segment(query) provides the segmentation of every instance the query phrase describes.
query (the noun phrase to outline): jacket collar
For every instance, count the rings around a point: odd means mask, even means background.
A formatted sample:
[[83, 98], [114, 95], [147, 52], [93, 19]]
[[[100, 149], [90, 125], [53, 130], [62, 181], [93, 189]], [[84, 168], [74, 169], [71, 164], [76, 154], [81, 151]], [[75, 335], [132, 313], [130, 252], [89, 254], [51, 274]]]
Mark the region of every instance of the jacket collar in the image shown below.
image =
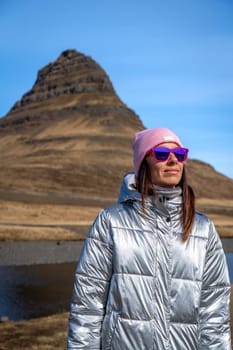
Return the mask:
[[[170, 188], [166, 188], [154, 185], [155, 194], [152, 196], [147, 196], [145, 199], [145, 208], [155, 208], [165, 213], [172, 212], [176, 212], [181, 209], [182, 199], [182, 190], [180, 187]], [[129, 202], [136, 202], [141, 205], [141, 194], [137, 191], [135, 186], [136, 180], [134, 173], [127, 173], [124, 177], [122, 183], [118, 200], [119, 203]]]

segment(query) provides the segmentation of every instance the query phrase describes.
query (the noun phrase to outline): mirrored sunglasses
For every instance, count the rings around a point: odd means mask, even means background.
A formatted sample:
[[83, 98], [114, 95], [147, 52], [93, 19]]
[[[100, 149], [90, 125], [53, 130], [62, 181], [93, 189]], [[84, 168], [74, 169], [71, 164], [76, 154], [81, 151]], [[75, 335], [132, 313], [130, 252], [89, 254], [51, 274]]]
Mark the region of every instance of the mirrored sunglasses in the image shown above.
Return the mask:
[[182, 147], [170, 149], [170, 148], [161, 147], [157, 147], [152, 149], [147, 153], [153, 153], [156, 160], [159, 161], [166, 161], [169, 157], [171, 152], [172, 153], [173, 153], [178, 161], [180, 162], [184, 162], [187, 159], [189, 150], [186, 148], [182, 148]]

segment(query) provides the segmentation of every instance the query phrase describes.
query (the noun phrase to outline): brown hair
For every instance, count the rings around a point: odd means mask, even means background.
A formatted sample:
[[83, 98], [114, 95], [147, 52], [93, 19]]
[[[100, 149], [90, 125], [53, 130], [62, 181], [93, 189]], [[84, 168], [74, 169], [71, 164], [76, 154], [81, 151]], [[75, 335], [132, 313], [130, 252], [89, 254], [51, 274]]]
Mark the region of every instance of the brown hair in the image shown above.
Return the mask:
[[[184, 165], [182, 176], [179, 185], [182, 189], [182, 212], [181, 221], [183, 228], [183, 238], [182, 236], [183, 242], [187, 240], [191, 232], [194, 220], [195, 212], [195, 196], [192, 188], [187, 182], [186, 170]], [[144, 159], [140, 167], [139, 172], [137, 178], [136, 186], [137, 190], [141, 193], [142, 197], [142, 205], [144, 211], [145, 209], [145, 196], [152, 195], [154, 194], [154, 192], [151, 174], [149, 166], [145, 158]]]

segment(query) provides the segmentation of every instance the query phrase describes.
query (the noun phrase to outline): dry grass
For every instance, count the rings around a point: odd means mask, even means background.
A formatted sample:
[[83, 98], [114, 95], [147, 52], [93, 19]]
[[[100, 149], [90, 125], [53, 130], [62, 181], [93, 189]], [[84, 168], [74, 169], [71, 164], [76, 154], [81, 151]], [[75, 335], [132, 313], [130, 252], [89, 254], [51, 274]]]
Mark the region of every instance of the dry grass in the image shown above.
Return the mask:
[[226, 237], [230, 238], [233, 237], [233, 200], [227, 199], [217, 199], [201, 198], [197, 200], [197, 209], [206, 214], [212, 219], [220, 236], [222, 237]]
[[6, 225], [0, 225], [0, 241], [10, 241], [15, 240], [13, 241], [46, 240], [81, 240], [85, 239], [85, 234], [82, 232], [72, 232], [72, 230], [59, 228], [59, 227], [50, 228], [46, 227], [26, 227]]
[[61, 314], [35, 319], [29, 321], [11, 322], [2, 323], [1, 328], [0, 349], [3, 350], [13, 349], [14, 350], [50, 350], [54, 349], [59, 350], [64, 350], [66, 347], [67, 325], [68, 313]]
[[[90, 226], [98, 213], [102, 209], [101, 205], [97, 206], [89, 206], [57, 204], [31, 203], [12, 201], [0, 200], [0, 210], [1, 214], [0, 221], [0, 240], [77, 240], [84, 239], [87, 232], [86, 227]], [[231, 200], [197, 199], [197, 208], [201, 211], [205, 212], [214, 222], [221, 237], [233, 237], [233, 201]]]
[[0, 223], [0, 240], [79, 240], [85, 238], [85, 233], [87, 233], [81, 229], [90, 225], [98, 213], [101, 209], [101, 207], [83, 207], [81, 206], [44, 204], [26, 203], [0, 200], [0, 210], [1, 214]]
[[[0, 139], [0, 156], [1, 160], [0, 187], [7, 190], [14, 189], [31, 191], [65, 192], [113, 197], [117, 195], [122, 175], [127, 171], [132, 170], [132, 140], [134, 133], [142, 129], [143, 125], [136, 115], [123, 105], [110, 87], [110, 94], [104, 94], [100, 92], [84, 94], [61, 95], [57, 98], [52, 98], [27, 104], [10, 115], [10, 119], [23, 118], [36, 114], [39, 118], [33, 120], [3, 128]], [[28, 202], [0, 199], [0, 240], [65, 240], [84, 239], [85, 233], [81, 228], [91, 224], [102, 206], [83, 206], [77, 203], [71, 205]], [[0, 342], [0, 350], [12, 349], [17, 350], [54, 350], [66, 349], [67, 319], [69, 314], [65, 313], [48, 317], [18, 322], [8, 322], [0, 324], [1, 329]], [[233, 203], [232, 196], [233, 182], [222, 175], [218, 174], [208, 165], [191, 159], [187, 164], [193, 188], [199, 197], [208, 196], [214, 198], [219, 196], [230, 200], [199, 199], [197, 203], [198, 208], [210, 216], [214, 221], [221, 236], [233, 237]], [[75, 69], [72, 81], [80, 78], [79, 71]], [[109, 109], [103, 108], [103, 112], [96, 108], [100, 105], [114, 107]], [[75, 106], [82, 107], [81, 111], [70, 108]]]
[[76, 205], [76, 206], [69, 205], [41, 204], [26, 203], [9, 201], [0, 200], [0, 205], [1, 217], [0, 222], [6, 222], [24, 224], [28, 223], [39, 224], [69, 224], [67, 223], [73, 224], [77, 223], [82, 224], [86, 224], [90, 222], [100, 209], [100, 207], [84, 207]]

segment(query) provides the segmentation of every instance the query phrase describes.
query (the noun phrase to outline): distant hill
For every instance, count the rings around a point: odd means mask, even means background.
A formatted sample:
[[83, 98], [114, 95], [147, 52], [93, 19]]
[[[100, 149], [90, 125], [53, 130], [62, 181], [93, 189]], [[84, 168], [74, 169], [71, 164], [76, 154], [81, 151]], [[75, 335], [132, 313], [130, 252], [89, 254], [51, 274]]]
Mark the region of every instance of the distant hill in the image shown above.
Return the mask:
[[[124, 173], [133, 169], [132, 158], [132, 144], [134, 133], [144, 128], [139, 116], [132, 110], [125, 105], [117, 95], [107, 74], [93, 59], [74, 50], [67, 50], [60, 55], [56, 61], [50, 63], [39, 71], [36, 81], [31, 90], [25, 94], [12, 108], [6, 116], [0, 119], [0, 155], [1, 159], [0, 189], [15, 189], [54, 192], [71, 192], [81, 194], [112, 197], [117, 195], [122, 177]], [[195, 160], [189, 160], [187, 165], [190, 181], [194, 188], [197, 195], [209, 198], [232, 198], [233, 188], [233, 180], [217, 172], [208, 164]]]

